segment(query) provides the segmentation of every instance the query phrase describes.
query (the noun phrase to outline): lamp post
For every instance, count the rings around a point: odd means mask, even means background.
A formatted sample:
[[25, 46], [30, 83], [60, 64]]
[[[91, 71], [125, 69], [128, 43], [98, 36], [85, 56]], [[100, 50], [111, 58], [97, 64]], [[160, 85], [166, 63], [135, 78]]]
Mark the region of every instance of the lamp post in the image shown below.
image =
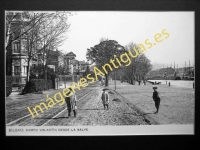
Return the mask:
[[66, 82], [65, 73], [66, 71], [64, 69], [64, 79], [65, 89], [66, 87]]

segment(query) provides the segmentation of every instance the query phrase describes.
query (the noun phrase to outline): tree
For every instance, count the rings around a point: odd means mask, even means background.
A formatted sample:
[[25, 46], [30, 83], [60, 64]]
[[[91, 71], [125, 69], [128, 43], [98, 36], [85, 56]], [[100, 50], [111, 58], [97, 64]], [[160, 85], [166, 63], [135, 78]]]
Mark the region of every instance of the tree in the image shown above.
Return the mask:
[[123, 73], [122, 73], [123, 75], [121, 76], [125, 76], [129, 78], [128, 79], [129, 83], [134, 84], [135, 80], [137, 80], [137, 76], [144, 76], [150, 71], [152, 66], [151, 67], [150, 60], [144, 55], [146, 54], [142, 54], [144, 53], [140, 51], [140, 47], [139, 47], [135, 44], [132, 42], [125, 46], [125, 48], [126, 51], [131, 50], [131, 51], [135, 56], [137, 52], [138, 54], [138, 56], [134, 58], [131, 57], [131, 61], [132, 61], [131, 65], [130, 65], [127, 67], [122, 66], [121, 69]]
[[41, 25], [41, 29], [42, 33], [39, 35], [42, 37], [41, 44], [42, 45], [40, 49], [39, 50], [43, 55], [42, 59], [43, 59], [44, 64], [45, 80], [47, 80], [47, 60], [49, 60], [50, 56], [50, 51], [52, 51], [57, 47], [61, 45], [66, 39], [67, 37], [65, 33], [67, 32], [70, 26], [70, 25], [68, 22], [68, 14], [65, 12], [58, 12], [60, 13], [56, 13], [50, 17], [49, 17], [48, 21], [44, 23]]
[[39, 23], [44, 22], [46, 17], [50, 14], [45, 13], [31, 12], [6, 12], [6, 28], [5, 32], [6, 36], [5, 44], [6, 60], [6, 74], [8, 75], [12, 75], [12, 60], [13, 62], [12, 55], [12, 50], [13, 42], [20, 41], [29, 35], [30, 32], [32, 32], [31, 30], [37, 26], [38, 26]]
[[13, 62], [12, 49], [13, 43], [17, 41], [20, 43], [19, 59], [24, 59], [27, 63], [28, 67], [27, 68], [27, 83], [29, 82], [30, 70], [30, 62], [34, 59], [38, 59], [38, 53], [41, 54], [42, 62], [44, 70], [45, 76], [45, 80], [47, 80], [47, 62], [49, 51], [54, 49], [59, 46], [65, 41], [67, 37], [66, 33], [71, 25], [68, 22], [68, 16], [72, 14], [69, 12], [53, 12], [49, 13], [31, 12], [22, 12], [18, 13], [8, 12], [6, 14], [6, 39], [5, 43], [6, 49], [6, 74], [11, 76], [12, 72], [12, 60]]
[[[103, 39], [103, 38], [99, 41], [101, 42], [93, 47], [87, 49], [86, 58], [92, 62], [90, 63], [94, 63], [99, 66], [102, 66], [109, 62], [111, 58], [114, 58], [114, 55], [118, 56], [124, 51], [124, 47], [119, 44], [118, 43], [117, 41], [113, 40]], [[105, 85], [106, 86], [108, 86], [108, 78], [110, 71], [108, 71], [105, 75], [106, 80]]]

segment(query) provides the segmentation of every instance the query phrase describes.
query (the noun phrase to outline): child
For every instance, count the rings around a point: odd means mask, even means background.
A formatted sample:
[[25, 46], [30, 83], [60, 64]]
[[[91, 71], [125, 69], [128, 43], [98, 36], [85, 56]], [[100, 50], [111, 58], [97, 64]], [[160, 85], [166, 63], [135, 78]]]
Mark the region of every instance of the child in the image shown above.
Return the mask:
[[101, 97], [104, 108], [105, 111], [106, 108], [106, 106], [108, 111], [109, 107], [109, 95], [107, 91], [105, 90], [109, 90], [105, 88], [104, 90], [103, 88], [103, 92]]
[[77, 114], [77, 99], [75, 94], [73, 93], [71, 88], [69, 88], [70, 92], [69, 91], [69, 96], [71, 93], [71, 96], [70, 97], [66, 97], [65, 100], [67, 105], [68, 113], [68, 117], [72, 116], [71, 115], [71, 111], [73, 111], [74, 115], [75, 118]]
[[152, 96], [155, 103], [155, 106], [157, 110], [155, 113], [158, 113], [160, 103], [160, 99], [159, 95], [157, 91], [157, 87], [153, 87], [154, 93], [153, 91], [153, 96]]

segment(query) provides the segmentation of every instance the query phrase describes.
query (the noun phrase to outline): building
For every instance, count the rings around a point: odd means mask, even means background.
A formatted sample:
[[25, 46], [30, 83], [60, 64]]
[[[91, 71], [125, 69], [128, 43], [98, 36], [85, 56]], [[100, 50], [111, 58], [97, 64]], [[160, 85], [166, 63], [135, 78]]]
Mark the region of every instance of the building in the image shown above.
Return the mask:
[[176, 77], [180, 77], [180, 79], [185, 79], [183, 78], [187, 77], [189, 78], [194, 77], [194, 71], [193, 67], [186, 67], [174, 69], [175, 68], [168, 67], [170, 68], [164, 68], [153, 70], [148, 73], [148, 77], [150, 78], [159, 79], [175, 79]]
[[75, 62], [76, 55], [72, 52], [70, 52], [65, 55], [64, 56], [65, 63], [66, 67], [66, 74], [74, 74], [74, 71], [75, 67], [74, 67], [76, 63]]
[[[10, 34], [11, 35], [7, 37], [9, 42], [8, 47], [6, 54], [8, 54], [5, 56], [10, 58], [6, 58], [6, 74], [14, 76], [13, 77], [13, 85], [25, 84], [26, 82], [27, 75], [28, 69], [28, 57], [27, 50], [28, 44], [27, 40], [27, 36], [25, 33], [23, 36], [19, 36], [22, 31], [23, 33], [23, 28], [20, 26], [25, 25], [26, 25], [28, 21], [28, 18], [25, 16], [22, 17], [21, 13], [17, 12], [13, 12], [13, 13], [8, 14], [7, 18], [8, 17], [15, 15], [14, 19], [12, 21], [9, 26], [8, 30], [8, 34]], [[31, 66], [37, 63], [37, 56], [33, 56], [30, 62], [30, 66]]]
[[55, 72], [59, 74], [61, 74], [65, 67], [65, 57], [63, 53], [57, 50], [53, 51], [54, 50], [49, 50], [47, 61], [47, 63], [48, 67], [54, 69], [54, 73]]

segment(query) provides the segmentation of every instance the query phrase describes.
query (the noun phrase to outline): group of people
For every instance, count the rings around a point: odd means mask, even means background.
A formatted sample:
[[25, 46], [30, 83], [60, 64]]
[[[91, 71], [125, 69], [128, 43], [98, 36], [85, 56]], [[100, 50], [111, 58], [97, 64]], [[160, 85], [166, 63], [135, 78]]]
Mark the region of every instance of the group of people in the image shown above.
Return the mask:
[[[71, 115], [72, 110], [75, 118], [77, 114], [77, 101], [76, 94], [72, 92], [72, 90], [73, 89], [69, 88], [70, 92], [67, 94], [72, 96], [68, 97], [65, 98], [65, 99], [67, 107], [68, 113], [68, 117], [72, 116]], [[109, 107], [109, 95], [107, 91], [109, 89], [105, 88], [104, 87], [101, 98], [102, 99], [102, 103], [105, 110], [106, 108], [108, 111]]]
[[[71, 88], [69, 88], [70, 90], [69, 95], [73, 95], [69, 97], [66, 97], [65, 99], [68, 111], [68, 117], [72, 116], [71, 115], [72, 110], [74, 114], [74, 117], [76, 117], [77, 113], [77, 99], [75, 94], [73, 93]], [[108, 89], [106, 88], [104, 88], [102, 93], [101, 98], [104, 109], [105, 110], [109, 110], [109, 96]], [[154, 92], [153, 93], [153, 97], [152, 95], [153, 101], [155, 102], [156, 112], [154, 113], [158, 113], [159, 110], [160, 100], [159, 94], [157, 90], [157, 87], [153, 87]]]

